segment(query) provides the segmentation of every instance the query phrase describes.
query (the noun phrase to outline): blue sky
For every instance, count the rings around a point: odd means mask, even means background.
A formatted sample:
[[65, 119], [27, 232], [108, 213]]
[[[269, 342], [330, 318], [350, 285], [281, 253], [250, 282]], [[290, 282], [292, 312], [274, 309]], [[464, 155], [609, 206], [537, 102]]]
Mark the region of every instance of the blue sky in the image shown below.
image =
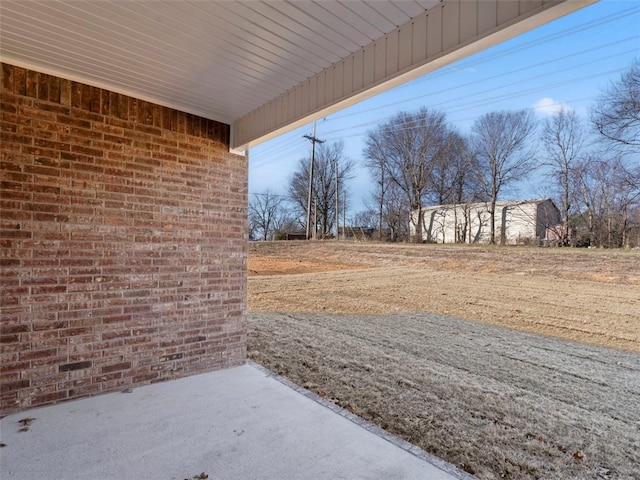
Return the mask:
[[[604, 87], [618, 79], [623, 71], [629, 67], [634, 59], [640, 59], [640, 0], [602, 0], [597, 3], [513, 39], [442, 68], [408, 83], [317, 121], [316, 137], [330, 142], [343, 141], [345, 155], [356, 163], [355, 177], [347, 185], [349, 199], [347, 217], [364, 209], [371, 191], [372, 183], [367, 170], [359, 166], [363, 161], [362, 152], [367, 131], [371, 130], [400, 111], [414, 111], [424, 106], [445, 112], [449, 122], [462, 133], [468, 133], [475, 119], [484, 113], [500, 110], [532, 109], [537, 119], [542, 121], [561, 106], [574, 110], [587, 122], [589, 108]], [[267, 190], [287, 196], [289, 181], [300, 159], [310, 157], [310, 142], [302, 137], [312, 133], [312, 123], [252, 148], [249, 154], [249, 194], [262, 193]], [[517, 186], [509, 197], [530, 198], [540, 196], [543, 192], [536, 179], [532, 178]]]

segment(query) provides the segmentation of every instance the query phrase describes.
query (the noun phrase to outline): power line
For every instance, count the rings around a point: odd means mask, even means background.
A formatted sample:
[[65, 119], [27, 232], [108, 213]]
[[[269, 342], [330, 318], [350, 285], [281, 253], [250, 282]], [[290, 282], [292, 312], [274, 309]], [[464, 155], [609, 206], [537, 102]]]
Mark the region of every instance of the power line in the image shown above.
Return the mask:
[[[559, 33], [549, 35], [525, 44], [509, 48], [481, 60], [455, 64], [456, 68], [443, 68], [424, 77], [423, 81], [427, 81], [444, 76], [451, 76], [461, 69], [476, 65], [517, 52], [519, 53], [534, 46], [546, 43], [604, 25], [640, 12], [640, 8], [635, 6], [621, 12], [577, 26]], [[437, 106], [450, 105], [447, 110], [448, 114], [501, 101], [515, 98], [546, 89], [577, 82], [581, 78], [575, 78], [561, 82], [550, 83], [534, 88], [525, 90], [511, 91], [507, 94], [481, 98], [473, 101], [474, 97], [478, 97], [481, 93], [471, 93], [463, 97], [435, 104]], [[475, 81], [459, 85], [454, 88], [461, 88], [521, 72], [528, 69], [549, 65], [555, 62], [564, 61], [630, 41], [637, 40], [637, 36], [618, 40], [590, 49], [583, 50], [544, 61]], [[273, 162], [272, 155], [277, 152], [279, 156], [289, 156], [291, 149], [298, 148], [300, 139], [285, 136], [281, 141], [269, 145], [266, 149], [261, 151], [259, 161], [251, 165], [252, 170], [263, 168]], [[362, 135], [361, 130], [366, 127], [382, 121], [390, 116], [385, 114], [382, 118], [370, 119], [363, 123], [336, 130], [325, 132], [326, 135], [340, 134], [340, 138], [356, 137]], [[435, 95], [439, 92], [433, 92], [425, 95], [363, 110], [329, 117], [328, 121], [340, 120], [353, 115], [363, 115], [378, 110], [402, 104], [409, 101], [414, 102], [418, 99]], [[534, 76], [521, 81], [528, 81], [538, 79], [545, 76], [551, 77], [559, 72], [580, 68], [582, 64], [573, 66]], [[484, 90], [482, 94], [493, 91], [514, 87], [516, 83], [510, 82], [488, 90]], [[626, 50], [619, 53], [594, 60], [589, 59], [589, 63], [595, 62], [626, 54], [633, 50]], [[617, 69], [598, 74], [594, 76], [602, 76], [623, 70]], [[455, 105], [461, 98], [471, 99], [464, 104]], [[457, 121], [473, 120], [478, 117], [468, 117]], [[582, 97], [580, 101], [589, 99], [594, 97]], [[358, 132], [345, 135], [347, 131]], [[412, 82], [409, 86], [415, 86], [416, 82]]]
[[[566, 29], [561, 32], [550, 34], [520, 45], [513, 46], [486, 56], [479, 60], [467, 59], [453, 65], [447, 66], [432, 74], [435, 78], [445, 75], [464, 69], [477, 66], [490, 61], [515, 53], [520, 53], [531, 48], [580, 33], [584, 31], [614, 22], [621, 19], [625, 19], [640, 12], [640, 6], [633, 6], [633, 7], [617, 13], [579, 25]], [[425, 76], [413, 83], [419, 83], [428, 80]]]
[[[474, 102], [466, 102], [462, 105], [453, 107], [445, 113], [449, 114], [463, 110], [493, 104], [499, 101], [511, 99], [537, 92], [546, 90], [551, 87], [555, 87], [573, 84], [578, 79], [572, 78], [561, 82], [557, 82], [515, 92], [510, 93], [481, 99]], [[343, 133], [348, 130], [361, 129], [380, 122], [380, 119], [376, 120], [369, 120], [360, 124], [337, 130], [324, 132], [327, 135], [338, 133]], [[429, 105], [432, 108], [440, 108], [445, 105], [464, 99], [478, 96], [477, 92], [453, 99]], [[595, 78], [621, 72], [626, 68], [619, 68], [602, 72], [596, 75], [592, 75], [591, 78]], [[509, 83], [484, 91], [485, 93], [499, 90], [514, 86], [514, 83]], [[543, 74], [525, 79], [522, 82], [533, 80], [547, 76], [547, 74]], [[346, 138], [352, 135], [341, 135], [341, 138]], [[562, 69], [557, 72], [565, 71], [569, 69]], [[386, 114], [384, 118], [390, 118]]]
[[[523, 67], [458, 85], [454, 88], [462, 88], [478, 84], [524, 71], [562, 61], [585, 54], [591, 54], [595, 51], [630, 41], [638, 41], [638, 36], [633, 36], [594, 48], [586, 49], [581, 51], [533, 64], [530, 64]], [[448, 88], [413, 97], [402, 102], [392, 102], [367, 109], [348, 113], [330, 118], [332, 120], [337, 120], [346, 118], [388, 108], [398, 104], [432, 96], [450, 91], [451, 87]], [[604, 60], [608, 60], [616, 56], [632, 52], [637, 51], [637, 47], [614, 55], [609, 55], [594, 60], [590, 60], [590, 63]], [[434, 79], [438, 77], [429, 74], [423, 78], [425, 81]], [[569, 68], [564, 69], [552, 73], [568, 70]], [[527, 79], [528, 80], [538, 78], [540, 76]]]
[[[586, 50], [547, 61], [531, 65], [497, 75], [455, 86], [454, 88], [461, 88], [479, 84], [499, 77], [506, 76], [543, 65], [573, 57], [599, 49], [600, 47], [592, 50]], [[437, 95], [448, 90], [441, 90], [426, 94], [348, 114], [347, 116], [361, 115], [393, 106], [398, 106], [404, 103], [414, 102], [418, 99]], [[490, 97], [473, 103], [467, 103], [463, 106], [454, 108], [468, 108], [472, 106], [480, 106], [497, 100], [514, 98], [534, 92], [534, 90], [524, 91], [520, 90], [507, 96]], [[343, 134], [348, 130], [358, 129], [381, 122], [390, 115], [386, 114], [381, 117], [370, 119], [363, 123], [336, 130], [330, 130], [324, 133], [330, 135], [337, 133]], [[271, 152], [287, 150], [295, 144], [296, 140], [288, 139], [277, 145], [270, 145], [268, 150], [260, 152], [264, 156], [268, 156]], [[521, 80], [517, 83], [542, 78], [584, 66], [581, 64], [541, 74]], [[636, 49], [629, 49], [618, 53], [590, 60], [591, 64], [600, 61], [607, 61], [613, 58], [636, 51]], [[570, 82], [580, 80], [577, 78], [569, 81], [546, 84], [538, 88], [538, 90], [560, 86]], [[473, 98], [478, 93], [471, 93], [466, 96], [432, 105], [433, 106], [441, 106], [465, 98]], [[483, 94], [501, 89], [513, 87], [516, 83], [510, 82], [482, 92]], [[261, 163], [252, 165], [252, 168], [260, 168], [272, 160], [265, 158]], [[618, 72], [624, 69], [614, 69], [595, 75], [600, 76]], [[619, 41], [610, 43], [602, 47], [609, 46], [635, 39], [630, 37]], [[332, 122], [346, 117], [344, 115], [339, 117], [328, 117], [328, 121]]]

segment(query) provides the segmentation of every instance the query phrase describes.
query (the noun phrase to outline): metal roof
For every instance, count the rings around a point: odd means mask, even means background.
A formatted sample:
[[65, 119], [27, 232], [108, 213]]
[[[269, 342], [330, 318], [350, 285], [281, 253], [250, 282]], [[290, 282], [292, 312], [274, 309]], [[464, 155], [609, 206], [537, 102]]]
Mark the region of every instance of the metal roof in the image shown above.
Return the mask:
[[[373, 0], [224, 1], [204, 0], [1, 0], [0, 5], [0, 53], [2, 61], [119, 92], [232, 125], [245, 122], [236, 132], [235, 146], [247, 146], [327, 108], [372, 92], [375, 88], [452, 50], [534, 16], [541, 16], [539, 24], [595, 0]], [[440, 48], [421, 56], [413, 53], [422, 35], [428, 40], [428, 27], [440, 37]], [[551, 16], [543, 14], [562, 3], [572, 4], [570, 8], [557, 9]], [[391, 65], [404, 53], [410, 60], [404, 65]], [[456, 27], [456, 38], [447, 44], [447, 33]], [[304, 95], [296, 106], [287, 96]], [[364, 71], [362, 82], [356, 78], [358, 67]], [[373, 68], [370, 82], [365, 75], [368, 67]], [[301, 92], [306, 82], [312, 94]]]

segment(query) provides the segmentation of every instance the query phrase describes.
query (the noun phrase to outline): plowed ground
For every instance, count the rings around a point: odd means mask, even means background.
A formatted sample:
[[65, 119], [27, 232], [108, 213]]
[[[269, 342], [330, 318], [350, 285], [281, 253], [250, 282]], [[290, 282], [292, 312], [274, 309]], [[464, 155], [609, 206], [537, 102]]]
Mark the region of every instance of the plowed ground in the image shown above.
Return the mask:
[[248, 263], [249, 357], [482, 479], [588, 479], [639, 478], [640, 446], [640, 251], [619, 251], [329, 242], [250, 243]]

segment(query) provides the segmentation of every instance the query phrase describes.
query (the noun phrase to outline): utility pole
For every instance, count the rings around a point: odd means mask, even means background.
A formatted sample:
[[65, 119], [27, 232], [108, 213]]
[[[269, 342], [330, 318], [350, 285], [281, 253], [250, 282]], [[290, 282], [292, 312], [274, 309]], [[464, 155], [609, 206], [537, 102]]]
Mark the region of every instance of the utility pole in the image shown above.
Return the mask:
[[343, 240], [346, 240], [346, 191], [343, 191]]
[[310, 238], [311, 204], [313, 185], [314, 167], [315, 153], [315, 143], [324, 143], [324, 140], [320, 140], [315, 136], [316, 132], [316, 124], [314, 120], [313, 136], [306, 135], [302, 136], [312, 142], [312, 153], [310, 165], [308, 194], [307, 205], [306, 232], [306, 239], [309, 240]]
[[313, 239], [317, 239], [317, 201], [318, 200], [314, 199], [314, 222], [313, 220], [314, 228], [313, 233], [312, 235]]
[[339, 187], [338, 160], [336, 157], [335, 162], [335, 212], [336, 234], [336, 240], [339, 240]]

